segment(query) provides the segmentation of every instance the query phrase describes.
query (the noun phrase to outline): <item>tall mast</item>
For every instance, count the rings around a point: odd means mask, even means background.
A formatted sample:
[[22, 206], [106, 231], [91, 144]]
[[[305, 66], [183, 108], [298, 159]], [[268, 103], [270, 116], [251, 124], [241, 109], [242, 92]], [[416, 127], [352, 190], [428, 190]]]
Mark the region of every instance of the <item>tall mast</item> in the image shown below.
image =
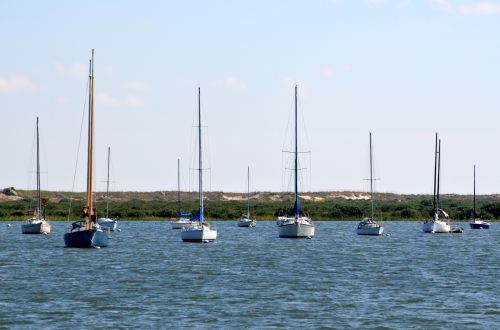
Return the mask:
[[435, 160], [434, 177], [434, 181], [433, 200], [433, 219], [437, 211], [436, 198], [436, 188], [437, 170], [437, 160], [438, 148], [437, 150], [438, 142], [438, 135], [436, 132], [435, 145]]
[[298, 148], [297, 144], [298, 139], [297, 134], [297, 85], [295, 85], [295, 150], [294, 155], [295, 153], [294, 168], [294, 175], [295, 179], [294, 186], [294, 215], [295, 219], [298, 219], [300, 210], [300, 207], [298, 197]]
[[476, 217], [476, 167], [474, 164], [474, 178], [473, 183], [474, 181], [473, 194], [473, 219], [477, 218]]
[[37, 219], [41, 219], [41, 194], [40, 189], [41, 191], [40, 180], [40, 167], [39, 146], [39, 127], [38, 122], [39, 124], [39, 118], [37, 117], [36, 129], [37, 143], [37, 169], [36, 173], [37, 177], [37, 197], [36, 195], [37, 201], [37, 206], [36, 217]]
[[201, 224], [203, 221], [203, 196], [202, 173], [202, 149], [201, 126], [201, 90], [199, 86], [198, 91], [198, 115], [199, 119], [198, 123], [199, 151], [199, 202], [199, 220]]
[[110, 166], [110, 148], [108, 145], [108, 149], [107, 166], [107, 182], [106, 201], [106, 218], [108, 218], [109, 212], [109, 186], [110, 180], [109, 182]]
[[373, 188], [373, 166], [372, 147], [372, 136], [371, 131], [369, 135], [370, 149], [370, 183], [371, 203], [371, 218], [373, 221], [374, 213], [374, 207]]
[[177, 175], [178, 173], [177, 184], [177, 192], [178, 202], [180, 205], [180, 159], [178, 159], [178, 171]]
[[249, 193], [249, 186], [250, 178], [249, 180], [250, 173], [250, 169], [248, 165], [247, 174], [247, 212], [248, 218], [250, 215], [250, 211], [249, 213], [250, 208]]
[[437, 182], [437, 208], [440, 208], [440, 170], [441, 166], [440, 162], [441, 158], [441, 141], [439, 138], [438, 145], [438, 163]]
[[93, 213], [94, 215], [93, 206], [92, 184], [93, 180], [93, 139], [94, 109], [94, 49], [92, 49], [92, 54], [90, 62], [89, 83], [89, 110], [88, 133], [88, 140], [87, 163], [87, 189], [86, 202], [88, 209], [88, 215], [85, 219], [86, 223], [86, 229], [91, 229], [91, 220]]

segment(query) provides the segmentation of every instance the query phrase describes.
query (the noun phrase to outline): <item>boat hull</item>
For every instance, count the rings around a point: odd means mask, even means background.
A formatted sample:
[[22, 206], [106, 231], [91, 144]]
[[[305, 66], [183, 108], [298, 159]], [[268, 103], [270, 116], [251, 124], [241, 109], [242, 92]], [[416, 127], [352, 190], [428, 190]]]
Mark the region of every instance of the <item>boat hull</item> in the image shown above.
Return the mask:
[[183, 229], [183, 228], [188, 226], [193, 225], [193, 223], [189, 221], [172, 221], [171, 224], [171, 228], [174, 229]]
[[111, 231], [115, 231], [117, 227], [117, 222], [118, 221], [107, 218], [102, 218], [98, 220], [98, 223], [101, 228], [106, 228], [110, 230]]
[[251, 219], [240, 219], [237, 224], [239, 228], [240, 227], [255, 227], [256, 225], [256, 221]]
[[212, 242], [217, 239], [217, 231], [206, 226], [198, 226], [200, 225], [195, 226], [191, 225], [191, 226], [183, 228], [181, 232], [181, 237], [184, 242], [198, 242], [196, 243]]
[[439, 220], [432, 220], [424, 222], [423, 227], [423, 232], [428, 233], [448, 233], [452, 230], [451, 229], [449, 222], [447, 222]]
[[470, 222], [470, 228], [473, 229], [489, 229], [490, 227], [490, 223], [482, 221], [480, 222]]
[[108, 246], [108, 233], [93, 228], [93, 229], [80, 230], [69, 232], [64, 234], [64, 239], [66, 247], [73, 248], [85, 248], [100, 247], [104, 247]]
[[376, 236], [383, 235], [384, 229], [382, 226], [361, 226], [363, 227], [358, 227], [357, 230], [356, 229], [358, 235], [367, 235]]
[[22, 233], [25, 234], [48, 234], [51, 232], [51, 228], [50, 224], [46, 221], [39, 221], [41, 222], [33, 223], [28, 223], [22, 224]]
[[291, 223], [287, 223], [278, 225], [279, 237], [284, 238], [310, 238], [314, 236], [315, 232], [315, 228], [313, 224], [309, 224], [298, 222]]

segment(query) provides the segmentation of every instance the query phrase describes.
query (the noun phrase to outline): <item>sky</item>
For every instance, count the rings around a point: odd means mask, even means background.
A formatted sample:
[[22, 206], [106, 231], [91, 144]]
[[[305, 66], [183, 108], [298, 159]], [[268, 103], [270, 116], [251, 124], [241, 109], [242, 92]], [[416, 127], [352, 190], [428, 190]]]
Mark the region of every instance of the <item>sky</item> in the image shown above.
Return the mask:
[[205, 182], [205, 190], [246, 192], [246, 167], [250, 166], [251, 191], [288, 191], [292, 188], [287, 160], [291, 136], [291, 117], [294, 107], [293, 86], [298, 84], [299, 150], [311, 152], [301, 154], [301, 191], [367, 191], [369, 171], [368, 136], [372, 131], [377, 191], [432, 195], [435, 133], [442, 139], [441, 193], [471, 194], [474, 163], [477, 167], [477, 194], [500, 193], [500, 0], [375, 0], [129, 1], [18, 1], [0, 1], [0, 154], [0, 186], [33, 189], [33, 141], [36, 117], [40, 118], [42, 190], [84, 191], [85, 187], [85, 133], [78, 149], [85, 106], [90, 49], [95, 48], [95, 188], [105, 190], [107, 146], [111, 147], [111, 190], [144, 191], [177, 190], [177, 159], [181, 159], [181, 189], [195, 191], [195, 148], [197, 104], [197, 88], [201, 88]]

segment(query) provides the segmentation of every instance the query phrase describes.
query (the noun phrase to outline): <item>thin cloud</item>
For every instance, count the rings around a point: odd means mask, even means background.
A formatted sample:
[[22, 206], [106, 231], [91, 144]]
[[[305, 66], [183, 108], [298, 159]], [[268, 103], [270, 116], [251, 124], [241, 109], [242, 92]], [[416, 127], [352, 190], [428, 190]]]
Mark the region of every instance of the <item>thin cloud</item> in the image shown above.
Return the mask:
[[212, 82], [212, 86], [218, 87], [221, 86], [226, 88], [240, 91], [244, 91], [248, 89], [248, 87], [247, 83], [243, 80], [239, 78], [231, 76], [219, 80], [215, 80], [217, 81]]
[[0, 93], [7, 93], [30, 92], [35, 92], [40, 89], [27, 77], [23, 75], [16, 74], [12, 74], [8, 77], [0, 76]]
[[334, 71], [329, 67], [323, 67], [318, 70], [320, 76], [326, 79], [332, 79], [334, 75]]
[[466, 5], [462, 5], [458, 7], [458, 11], [462, 14], [472, 14], [487, 15], [500, 14], [500, 4], [496, 4], [488, 2], [481, 2], [479, 3], [472, 4]]
[[130, 94], [124, 98], [120, 98], [116, 97], [109, 93], [104, 92], [96, 93], [96, 101], [101, 104], [108, 107], [118, 107], [135, 108], [139, 108], [144, 106], [144, 104], [139, 98], [134, 95]]
[[85, 77], [88, 73], [88, 68], [86, 68], [83, 64], [79, 63], [69, 64], [71, 65], [65, 65], [61, 63], [55, 63], [54, 65], [56, 72], [62, 75], [70, 77]]
[[449, 12], [454, 12], [458, 13], [462, 15], [491, 15], [500, 14], [500, 4], [484, 1], [467, 4], [460, 5], [452, 3], [452, 1], [448, 0], [431, 0], [431, 3], [434, 7], [445, 10]]
[[126, 84], [126, 89], [132, 92], [147, 92], [151, 90], [151, 85], [145, 82], [141, 81], [134, 81]]

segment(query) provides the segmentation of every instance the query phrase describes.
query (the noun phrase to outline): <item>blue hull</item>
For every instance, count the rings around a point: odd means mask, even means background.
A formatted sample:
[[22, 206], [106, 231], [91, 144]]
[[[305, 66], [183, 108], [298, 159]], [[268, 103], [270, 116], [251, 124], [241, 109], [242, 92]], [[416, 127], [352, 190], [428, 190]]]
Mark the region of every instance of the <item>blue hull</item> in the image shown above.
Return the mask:
[[64, 239], [66, 247], [83, 248], [99, 247], [103, 247], [107, 246], [107, 234], [101, 231], [97, 231], [94, 229], [90, 229], [84, 230], [75, 231], [64, 234]]
[[488, 223], [478, 224], [480, 223], [470, 223], [470, 228], [473, 229], [488, 229], [490, 228], [490, 224]]

